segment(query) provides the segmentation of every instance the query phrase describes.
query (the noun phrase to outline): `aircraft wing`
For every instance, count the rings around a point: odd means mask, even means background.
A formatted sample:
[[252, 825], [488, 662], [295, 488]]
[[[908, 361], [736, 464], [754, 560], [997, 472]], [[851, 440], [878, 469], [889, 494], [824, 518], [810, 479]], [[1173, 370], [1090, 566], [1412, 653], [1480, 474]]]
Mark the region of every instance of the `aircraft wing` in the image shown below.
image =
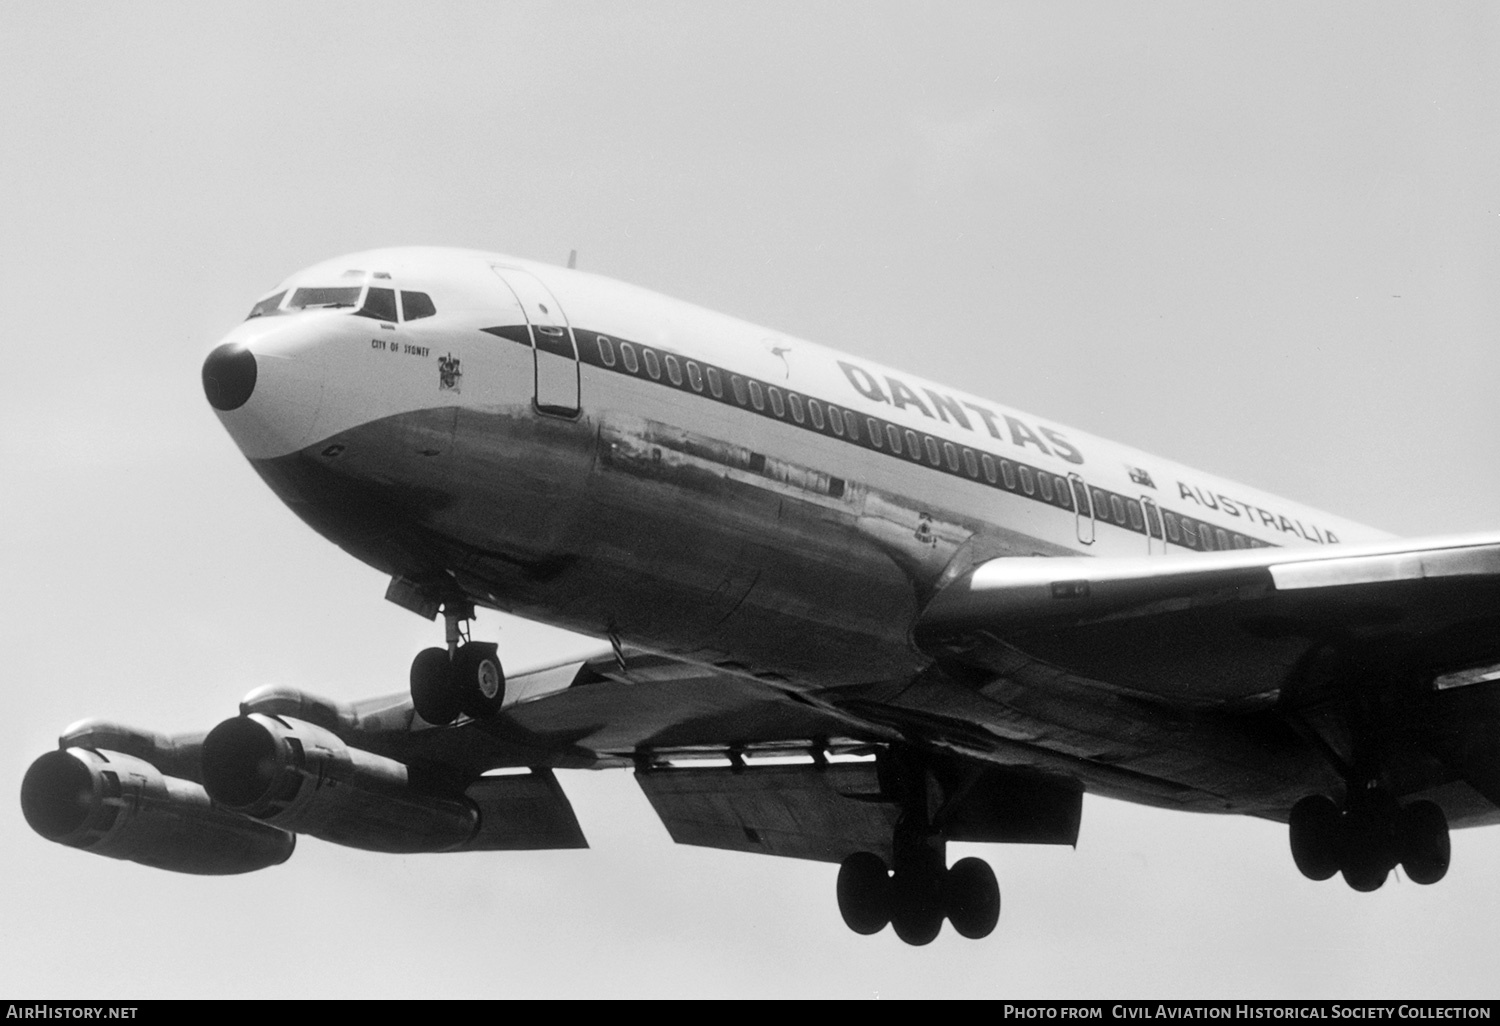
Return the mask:
[[1320, 550], [1255, 549], [1189, 556], [1118, 559], [1062, 558], [998, 558], [982, 563], [941, 591], [923, 612], [915, 633], [919, 646], [936, 657], [1003, 672], [1017, 657], [1041, 660], [1111, 686], [1179, 705], [1242, 708], [1274, 704], [1312, 671], [1307, 661], [1320, 657], [1367, 665], [1370, 673], [1423, 675], [1440, 690], [1500, 677], [1500, 535], [1480, 535]]

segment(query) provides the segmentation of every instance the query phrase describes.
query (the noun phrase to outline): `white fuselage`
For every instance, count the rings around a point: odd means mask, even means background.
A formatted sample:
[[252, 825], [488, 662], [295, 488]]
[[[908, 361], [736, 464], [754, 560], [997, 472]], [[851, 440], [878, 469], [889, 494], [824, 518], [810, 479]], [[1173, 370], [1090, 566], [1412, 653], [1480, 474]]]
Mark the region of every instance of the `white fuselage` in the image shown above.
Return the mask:
[[[1382, 532], [895, 370], [598, 276], [481, 252], [394, 248], [342, 257], [294, 275], [276, 291], [344, 285], [419, 291], [436, 305], [433, 316], [385, 320], [342, 308], [256, 316], [224, 340], [255, 354], [260, 375], [249, 402], [220, 416], [244, 452], [299, 512], [325, 507], [309, 521], [357, 555], [397, 576], [456, 583], [480, 604], [767, 677], [811, 686], [902, 677], [928, 662], [907, 637], [918, 612], [943, 581], [982, 560], [1005, 555], [1178, 556], [1196, 551], [1265, 546], [1318, 546], [1385, 538]], [[346, 493], [308, 483], [315, 467], [356, 490]], [[382, 503], [385, 532], [354, 507]]]

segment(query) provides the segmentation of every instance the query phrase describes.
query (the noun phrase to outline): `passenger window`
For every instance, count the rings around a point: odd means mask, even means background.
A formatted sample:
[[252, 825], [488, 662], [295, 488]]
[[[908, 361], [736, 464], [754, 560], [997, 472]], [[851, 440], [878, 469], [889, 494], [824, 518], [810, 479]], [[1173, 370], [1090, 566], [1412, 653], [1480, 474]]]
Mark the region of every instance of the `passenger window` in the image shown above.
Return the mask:
[[367, 290], [367, 294], [363, 306], [357, 311], [357, 315], [394, 323], [398, 319], [397, 314], [395, 291], [391, 289], [371, 287]]
[[596, 335], [596, 343], [601, 361], [606, 367], [614, 367], [616, 364], [616, 358], [613, 346], [610, 340], [606, 336], [600, 335]]
[[710, 391], [715, 398], [723, 398], [722, 380], [719, 370], [715, 367], [711, 366], [706, 369], [707, 380]]
[[[877, 449], [883, 448], [882, 433], [878, 425], [873, 418], [866, 418], [866, 424], [871, 445]], [[850, 438], [857, 438], [852, 432]]]
[[1247, 539], [1243, 536], [1236, 534], [1233, 539], [1234, 547], [1241, 549], [1248, 548]]
[[1000, 465], [1004, 486], [1009, 490], [1014, 491], [1016, 488], [1016, 479], [1013, 465], [1007, 460], [1001, 459]]
[[990, 484], [995, 484], [997, 480], [997, 474], [994, 459], [987, 453], [981, 455], [981, 460], [984, 476]]
[[1181, 527], [1186, 545], [1192, 548], [1197, 548], [1199, 543], [1196, 529], [1195, 522], [1187, 518], [1183, 518], [1181, 522]]
[[1054, 477], [1055, 501], [1061, 508], [1069, 510], [1073, 508], [1071, 488], [1067, 479], [1060, 477]]
[[784, 418], [785, 414], [785, 409], [782, 394], [779, 388], [775, 386], [767, 386], [771, 406], [775, 415], [779, 418]]
[[625, 367], [630, 373], [635, 374], [639, 372], [639, 365], [634, 347], [629, 343], [621, 342], [620, 347], [623, 363]]
[[978, 461], [975, 454], [971, 449], [965, 448], [963, 451], [963, 457], [967, 474], [972, 478], [978, 478], [979, 472]]
[[1019, 469], [1019, 475], [1022, 488], [1026, 495], [1033, 495], [1035, 492], [1035, 484], [1033, 471], [1029, 466], [1021, 465]]
[[797, 393], [788, 393], [787, 397], [787, 401], [794, 420], [799, 424], [804, 423], [805, 417], [802, 399]]
[[1142, 513], [1139, 504], [1134, 501], [1129, 501], [1126, 505], [1130, 527], [1134, 530], [1143, 530], [1144, 524]]
[[1117, 495], [1111, 495], [1109, 501], [1115, 522], [1123, 527], [1126, 523], [1126, 516], [1123, 498]]
[[905, 434], [907, 445], [907, 453], [913, 460], [920, 461], [922, 457], [921, 444], [915, 432], [911, 430], [907, 430]]
[[[900, 430], [893, 425], [886, 425], [886, 435], [889, 442], [891, 451], [897, 454], [902, 454], [902, 449]], [[872, 434], [875, 433], [872, 425]]]
[[286, 295], [286, 291], [284, 290], [256, 303], [252, 308], [246, 319], [251, 319], [276, 313], [282, 300]]
[[825, 421], [821, 405], [816, 399], [807, 399], [807, 407], [813, 426], [820, 431], [824, 429]]
[[1050, 502], [1053, 497], [1051, 477], [1047, 472], [1038, 472], [1038, 485], [1042, 498]]
[[675, 356], [668, 354], [663, 357], [668, 377], [672, 385], [680, 387], [683, 381], [681, 370], [679, 363]]
[[1181, 543], [1181, 537], [1177, 520], [1176, 515], [1169, 511], [1163, 511], [1162, 517], [1164, 521], [1168, 539], [1174, 543]]
[[695, 392], [701, 393], [703, 390], [703, 379], [701, 370], [695, 362], [691, 361], [686, 361], [686, 368], [687, 374], [690, 385]]
[[957, 449], [951, 442], [943, 442], [943, 449], [945, 460], [950, 470], [956, 471], [959, 470], [959, 459]]
[[653, 380], [660, 380], [661, 374], [660, 364], [657, 356], [654, 350], [643, 347], [643, 358], [647, 372]]
[[1219, 549], [1224, 550], [1230, 548], [1230, 545], [1227, 532], [1221, 528], [1215, 528], [1215, 534]]
[[845, 434], [844, 422], [839, 408], [830, 405], [827, 412], [829, 425], [835, 435], [841, 437]]
[[402, 291], [400, 295], [404, 320], [411, 321], [435, 315], [436, 311], [433, 303], [428, 294], [420, 292]]
[[749, 383], [749, 389], [751, 401], [755, 409], [763, 411], [765, 407], [765, 400], [763, 386], [757, 381], [752, 379]]
[[731, 386], [735, 400], [740, 406], [745, 406], [748, 401], [748, 394], [743, 379], [736, 375], [730, 375]]
[[[858, 421], [856, 416], [852, 411], [844, 410], [843, 415], [849, 439], [856, 442], [859, 440]], [[877, 437], [876, 446], [878, 449], [878, 431], [876, 431]], [[873, 420], [871, 424], [873, 428]]]
[[[924, 436], [923, 440], [927, 453], [929, 462], [934, 466], [941, 466], [941, 454], [936, 440], [930, 436]], [[912, 432], [908, 432], [909, 439], [915, 441], [916, 435]]]

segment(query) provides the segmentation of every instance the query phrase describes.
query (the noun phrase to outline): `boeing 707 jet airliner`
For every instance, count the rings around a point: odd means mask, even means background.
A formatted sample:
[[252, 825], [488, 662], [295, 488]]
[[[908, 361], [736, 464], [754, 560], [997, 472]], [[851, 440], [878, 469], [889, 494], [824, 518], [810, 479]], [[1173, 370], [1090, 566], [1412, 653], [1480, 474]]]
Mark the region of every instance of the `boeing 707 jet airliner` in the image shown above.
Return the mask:
[[[947, 862], [946, 842], [1075, 844], [1085, 792], [1172, 809], [1257, 816], [1289, 824], [1291, 856], [1304, 876], [1374, 891], [1398, 864], [1418, 884], [1445, 876], [1452, 828], [1500, 823], [1500, 534], [1408, 541], [949, 387], [598, 276], [483, 252], [408, 247], [357, 253], [300, 271], [260, 299], [203, 363], [203, 389], [224, 427], [269, 488], [315, 531], [390, 578], [385, 598], [441, 624], [399, 694], [346, 705], [287, 688], [260, 688], [206, 735], [169, 736], [93, 719], [74, 724], [25, 774], [20, 801], [28, 821], [45, 839], [180, 873], [239, 873], [283, 863], [300, 833], [367, 850], [397, 853], [568, 848], [587, 843], [553, 770], [628, 766], [676, 842], [837, 863], [837, 906], [850, 929], [925, 945], [948, 923], [963, 937], [986, 937], [997, 925], [1001, 892], [986, 861]], [[600, 639], [589, 658], [508, 677], [496, 646], [469, 633], [476, 608], [500, 610]]]

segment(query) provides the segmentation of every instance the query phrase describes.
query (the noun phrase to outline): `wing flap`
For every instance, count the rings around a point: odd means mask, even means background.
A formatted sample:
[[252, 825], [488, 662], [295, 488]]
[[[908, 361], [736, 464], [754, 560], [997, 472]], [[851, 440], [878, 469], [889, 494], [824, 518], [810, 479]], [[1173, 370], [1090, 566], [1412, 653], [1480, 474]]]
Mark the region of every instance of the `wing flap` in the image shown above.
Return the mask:
[[856, 851], [873, 851], [890, 862], [893, 833], [898, 811], [895, 805], [882, 799], [874, 762], [831, 764], [819, 769], [810, 766], [682, 767], [636, 773], [638, 783], [676, 843], [837, 863]]
[[478, 832], [462, 850], [480, 851], [588, 848], [587, 843], [570, 802], [551, 771], [543, 769], [525, 773], [481, 778], [466, 789], [465, 795], [479, 807], [480, 823]]

